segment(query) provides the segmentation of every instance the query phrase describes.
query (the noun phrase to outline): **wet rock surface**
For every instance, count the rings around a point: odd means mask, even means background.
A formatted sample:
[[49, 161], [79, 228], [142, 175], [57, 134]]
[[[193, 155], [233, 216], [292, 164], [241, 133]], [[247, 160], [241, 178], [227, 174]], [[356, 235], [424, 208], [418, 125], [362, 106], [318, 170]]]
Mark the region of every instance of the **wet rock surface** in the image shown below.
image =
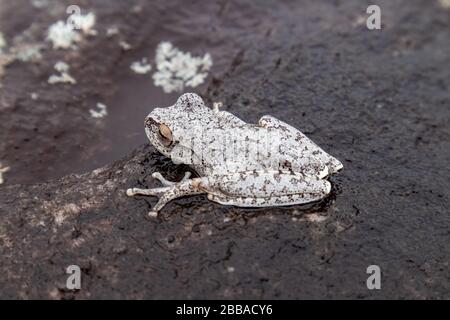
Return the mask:
[[[88, 162], [102, 147], [115, 149], [107, 133], [87, 116], [89, 108], [100, 98], [112, 97], [126, 82], [116, 67], [122, 60], [125, 67], [142, 55], [119, 51], [116, 42], [100, 35], [83, 43], [78, 51], [45, 51], [45, 59], [38, 64], [15, 62], [7, 67], [2, 81], [0, 123], [2, 157], [11, 167], [11, 179], [0, 186], [0, 297], [9, 298], [85, 299], [90, 298], [290, 298], [449, 298], [449, 217], [450, 106], [450, 11], [431, 1], [381, 1], [383, 30], [369, 31], [359, 22], [369, 4], [358, 1], [334, 1], [327, 4], [314, 1], [290, 2], [265, 1], [257, 5], [252, 2], [195, 3], [185, 7], [180, 1], [117, 3], [106, 1], [82, 1], [99, 16], [96, 28], [100, 31], [116, 23], [125, 29], [126, 39], [142, 52], [151, 50], [159, 41], [174, 37], [210, 50], [219, 68], [200, 92], [207, 102], [222, 101], [225, 109], [252, 123], [268, 113], [295, 126], [345, 164], [342, 172], [332, 178], [333, 188], [331, 197], [315, 205], [251, 210], [217, 205], [200, 196], [179, 199], [166, 206], [156, 220], [146, 217], [156, 198], [128, 198], [124, 191], [131, 186], [159, 186], [150, 173], [158, 171], [171, 180], [180, 179], [187, 167], [174, 165], [147, 144], [137, 147], [117, 162], [111, 159], [111, 164], [83, 174], [71, 174], [46, 182], [38, 182], [73, 172], [74, 163]], [[34, 33], [41, 34], [52, 21], [48, 10], [33, 14], [21, 1], [3, 7], [0, 29], [9, 40], [31, 23], [3, 17], [9, 10], [18, 9], [35, 22]], [[78, 85], [56, 87], [45, 83], [56, 60], [69, 61]], [[67, 289], [65, 268], [74, 263], [82, 268], [82, 289], [74, 292]], [[382, 290], [366, 289], [366, 267], [375, 264], [382, 270]], [[139, 103], [153, 107], [172, 104], [176, 95]], [[35, 102], [28, 94], [38, 92], [41, 98]]]

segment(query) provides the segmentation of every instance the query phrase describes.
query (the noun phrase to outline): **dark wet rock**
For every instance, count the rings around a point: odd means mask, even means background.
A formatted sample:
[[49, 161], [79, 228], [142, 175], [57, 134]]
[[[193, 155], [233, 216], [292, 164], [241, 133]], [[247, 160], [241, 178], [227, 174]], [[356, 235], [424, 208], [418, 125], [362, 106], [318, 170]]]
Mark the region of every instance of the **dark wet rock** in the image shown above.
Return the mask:
[[[187, 167], [174, 165], [146, 144], [120, 160], [86, 174], [72, 174], [49, 182], [26, 185], [4, 183], [0, 188], [0, 293], [2, 298], [301, 298], [449, 298], [450, 219], [448, 213], [450, 173], [447, 169], [450, 158], [450, 71], [449, 12], [430, 2], [410, 1], [386, 1], [381, 3], [384, 23], [382, 31], [370, 31], [353, 23], [368, 7], [359, 1], [334, 2], [327, 4], [311, 1], [282, 4], [267, 0], [261, 5], [228, 3], [207, 8], [199, 41], [219, 36], [233, 48], [224, 73], [212, 78], [203, 95], [207, 101], [223, 101], [226, 109], [253, 123], [265, 114], [271, 114], [294, 125], [344, 163], [344, 170], [332, 179], [334, 192], [326, 201], [307, 206], [250, 210], [214, 204], [202, 196], [179, 199], [166, 206], [158, 219], [148, 219], [147, 214], [156, 198], [127, 198], [124, 191], [131, 186], [158, 186], [151, 173], [158, 170], [170, 179], [180, 179]], [[31, 115], [31, 101], [24, 97], [28, 86], [38, 86], [34, 77], [26, 85], [14, 87], [22, 78], [7, 71], [4, 82], [13, 109], [2, 114], [2, 132], [9, 132], [6, 151], [14, 150], [13, 126], [24, 127], [23, 138], [33, 131], [34, 124], [45, 120], [47, 112], [62, 115], [57, 109], [49, 109], [52, 101], [60, 104], [70, 96], [65, 90], [56, 92], [50, 85], [40, 89], [48, 100]], [[108, 83], [97, 86], [94, 78], [75, 89], [87, 92], [68, 102], [74, 125], [81, 131], [61, 144], [55, 145], [51, 155], [33, 158], [54, 165], [72, 139], [90, 139], [82, 131], [95, 132], [73, 106], [96, 93], [108, 95]], [[176, 33], [183, 33], [198, 13], [188, 7], [169, 19]], [[65, 267], [78, 264], [82, 271], [82, 289], [75, 292], [66, 289]], [[382, 271], [382, 290], [366, 289], [366, 267], [378, 264]], [[102, 58], [105, 82], [116, 58], [104, 58], [98, 48], [82, 48], [93, 60]], [[62, 121], [33, 136], [42, 144], [66, 122]], [[34, 161], [27, 152], [16, 151], [21, 170], [33, 167]], [[39, 79], [52, 65], [45, 63], [35, 68]], [[221, 21], [227, 28], [212, 24], [216, 30], [205, 29], [211, 21]], [[13, 65], [12, 69], [26, 74], [26, 65]], [[160, 8], [170, 17], [169, 7], [181, 4], [174, 2]], [[120, 19], [119, 9], [111, 7], [111, 15]], [[78, 55], [73, 62], [85, 63], [86, 56]], [[233, 30], [226, 18], [235, 15]], [[102, 0], [91, 4], [102, 11]], [[99, 70], [84, 75], [88, 79]]]

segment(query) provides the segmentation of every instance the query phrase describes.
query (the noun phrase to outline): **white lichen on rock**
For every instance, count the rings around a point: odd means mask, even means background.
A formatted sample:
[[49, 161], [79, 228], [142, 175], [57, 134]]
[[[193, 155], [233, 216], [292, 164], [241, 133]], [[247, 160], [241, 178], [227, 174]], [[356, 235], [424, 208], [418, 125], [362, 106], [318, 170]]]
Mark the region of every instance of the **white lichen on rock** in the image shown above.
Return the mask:
[[178, 92], [183, 91], [184, 87], [196, 87], [204, 82], [212, 65], [212, 59], [209, 53], [207, 53], [202, 57], [194, 57], [188, 52], [186, 53], [181, 51], [169, 42], [161, 42], [156, 49], [156, 55], [155, 59], [157, 71], [153, 74], [154, 84], [163, 88], [164, 92], [169, 93], [176, 91]]
[[[11, 43], [8, 45], [0, 31], [0, 79], [3, 75], [6, 67], [12, 63], [18, 60], [22, 62], [37, 62], [42, 59], [42, 55], [41, 50], [44, 46], [43, 44], [35, 41], [38, 29], [36, 24], [31, 24], [29, 28], [25, 30], [11, 39]], [[1, 88], [1, 82], [0, 85]]]
[[75, 43], [81, 40], [80, 34], [74, 30], [73, 26], [70, 25], [63, 21], [58, 21], [51, 25], [48, 30], [47, 40], [51, 41], [54, 49], [66, 49], [71, 47]]
[[106, 116], [107, 116], [108, 112], [107, 111], [107, 106], [101, 103], [97, 103], [97, 109], [99, 110], [90, 109], [89, 111], [92, 118], [102, 118]]
[[15, 54], [15, 57], [19, 60], [23, 62], [27, 62], [31, 61], [34, 62], [38, 61], [42, 58], [42, 54], [41, 51], [43, 47], [43, 45], [39, 44], [21, 44], [12, 49], [11, 51]]
[[69, 69], [69, 65], [66, 63], [62, 61], [58, 61], [54, 66], [55, 70], [56, 70], [62, 73], [65, 72], [67, 72]]
[[93, 28], [95, 24], [96, 20], [96, 16], [91, 12], [85, 15], [81, 14], [73, 14], [71, 18], [76, 30], [80, 30], [86, 35], [96, 35], [96, 31]]
[[146, 58], [144, 58], [140, 61], [137, 61], [132, 63], [130, 67], [135, 73], [140, 74], [146, 74], [150, 72], [152, 68], [150, 64], [148, 62]]
[[8, 166], [4, 167], [0, 162], [0, 185], [4, 183], [4, 179], [3, 174], [10, 170], [10, 167]]
[[50, 26], [48, 30], [47, 40], [53, 43], [53, 49], [67, 49], [71, 47], [82, 39], [80, 31], [85, 35], [95, 35], [96, 31], [93, 28], [97, 19], [93, 13], [89, 13], [85, 15], [82, 14], [72, 15], [70, 19], [71, 23], [68, 23], [60, 20]]
[[115, 26], [111, 26], [113, 27], [109, 27], [106, 31], [106, 36], [108, 37], [112, 37], [119, 34], [119, 28]]
[[63, 83], [76, 84], [76, 80], [68, 73], [69, 69], [69, 65], [63, 61], [59, 61], [55, 64], [54, 69], [60, 73], [59, 75], [51, 75], [48, 80], [49, 85], [50, 84]]
[[61, 75], [51, 75], [48, 80], [48, 83], [51, 84], [63, 83], [76, 84], [76, 80], [73, 77], [66, 73], [62, 73]]
[[128, 42], [124, 41], [120, 41], [119, 44], [120, 47], [125, 51], [127, 51], [131, 49], [132, 47]]

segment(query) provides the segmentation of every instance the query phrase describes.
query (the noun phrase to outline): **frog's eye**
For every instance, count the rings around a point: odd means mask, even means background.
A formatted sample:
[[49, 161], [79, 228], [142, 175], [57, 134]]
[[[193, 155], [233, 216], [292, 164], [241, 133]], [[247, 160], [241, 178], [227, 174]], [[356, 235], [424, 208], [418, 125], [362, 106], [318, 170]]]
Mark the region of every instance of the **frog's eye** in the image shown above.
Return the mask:
[[169, 127], [164, 124], [161, 124], [159, 127], [159, 132], [162, 143], [166, 146], [170, 145], [172, 142], [172, 133]]

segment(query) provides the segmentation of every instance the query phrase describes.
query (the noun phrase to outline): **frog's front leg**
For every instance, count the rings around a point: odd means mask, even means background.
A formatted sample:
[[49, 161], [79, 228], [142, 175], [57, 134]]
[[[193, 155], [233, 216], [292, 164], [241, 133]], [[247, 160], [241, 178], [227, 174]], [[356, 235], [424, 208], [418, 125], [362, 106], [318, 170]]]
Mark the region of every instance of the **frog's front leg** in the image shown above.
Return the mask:
[[215, 102], [212, 109], [217, 118], [218, 118], [222, 121], [221, 122], [227, 125], [238, 126], [246, 125], [246, 122], [245, 122], [234, 115], [226, 111], [221, 111], [220, 108], [222, 108], [223, 104], [222, 102]]
[[[152, 175], [152, 177], [158, 180], [165, 186], [172, 186], [178, 183], [179, 182], [175, 182], [167, 180], [158, 172], [154, 172]], [[189, 179], [191, 175], [191, 172], [187, 171], [184, 176], [180, 182], [185, 181]]]
[[201, 179], [199, 178], [191, 179], [185, 178], [190, 176], [186, 173], [182, 181], [177, 183], [169, 181], [163, 178], [160, 174], [156, 174], [155, 177], [167, 186], [160, 188], [147, 189], [131, 188], [126, 191], [128, 196], [142, 195], [155, 196], [159, 197], [159, 201], [157, 203], [149, 213], [149, 216], [156, 217], [158, 213], [166, 204], [172, 200], [183, 196], [200, 194], [204, 192], [198, 188], [199, 183]]
[[233, 205], [241, 207], [259, 207], [282, 206], [299, 204], [303, 204], [319, 200], [327, 196], [330, 192], [331, 188], [331, 184], [327, 181], [317, 176], [308, 176], [301, 173], [289, 171], [273, 171], [265, 170], [263, 171], [253, 171], [233, 173], [221, 175], [215, 175], [201, 179], [199, 182], [199, 188], [208, 194], [208, 199], [212, 201], [227, 205]]

